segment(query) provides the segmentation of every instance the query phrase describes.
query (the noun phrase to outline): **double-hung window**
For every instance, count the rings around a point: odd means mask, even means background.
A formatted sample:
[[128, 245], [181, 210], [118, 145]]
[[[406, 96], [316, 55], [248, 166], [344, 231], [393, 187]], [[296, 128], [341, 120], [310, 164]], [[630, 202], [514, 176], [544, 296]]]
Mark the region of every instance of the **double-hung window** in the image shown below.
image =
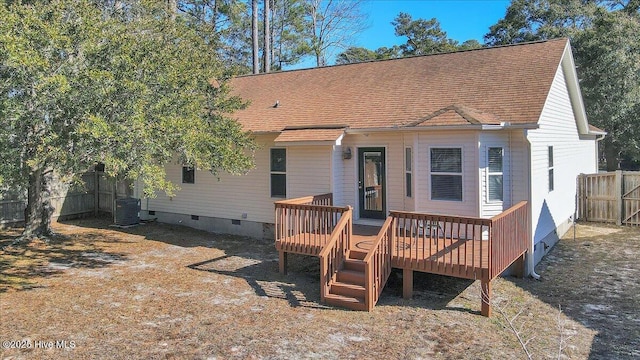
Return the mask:
[[503, 201], [503, 147], [489, 147], [487, 155], [488, 166], [487, 184], [487, 196], [489, 202], [496, 202]]
[[272, 148], [270, 154], [270, 167], [271, 197], [284, 198], [286, 197], [286, 149], [282, 148]]
[[439, 200], [462, 201], [462, 195], [463, 191], [462, 184], [462, 148], [430, 148], [430, 164], [431, 200]]
[[548, 188], [549, 192], [553, 191], [554, 189], [554, 163], [553, 146], [548, 146]]

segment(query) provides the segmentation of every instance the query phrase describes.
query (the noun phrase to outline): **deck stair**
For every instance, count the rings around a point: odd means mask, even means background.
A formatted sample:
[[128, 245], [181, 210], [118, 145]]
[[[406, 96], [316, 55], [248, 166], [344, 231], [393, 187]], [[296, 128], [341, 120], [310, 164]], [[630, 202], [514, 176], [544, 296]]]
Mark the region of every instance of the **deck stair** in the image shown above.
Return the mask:
[[325, 302], [330, 305], [355, 310], [367, 310], [365, 299], [366, 290], [365, 287], [365, 264], [363, 260], [366, 255], [366, 252], [351, 250], [344, 261], [341, 269], [336, 272], [336, 279], [331, 285], [328, 293], [325, 297]]
[[377, 234], [353, 234], [353, 209], [349, 206], [334, 206], [331, 193], [284, 200], [276, 202], [275, 227], [276, 247], [279, 252], [280, 273], [286, 274], [287, 253], [317, 256], [320, 260], [320, 301], [330, 305], [357, 310], [372, 311], [379, 299], [393, 268], [403, 269], [403, 297], [411, 298], [413, 290], [413, 275], [415, 271], [475, 280], [480, 280], [482, 292], [481, 303], [481, 313], [487, 317], [491, 314], [491, 281], [512, 265], [516, 273], [523, 274], [525, 259], [531, 237], [530, 231], [529, 204], [523, 201], [491, 218], [444, 215], [392, 210]]

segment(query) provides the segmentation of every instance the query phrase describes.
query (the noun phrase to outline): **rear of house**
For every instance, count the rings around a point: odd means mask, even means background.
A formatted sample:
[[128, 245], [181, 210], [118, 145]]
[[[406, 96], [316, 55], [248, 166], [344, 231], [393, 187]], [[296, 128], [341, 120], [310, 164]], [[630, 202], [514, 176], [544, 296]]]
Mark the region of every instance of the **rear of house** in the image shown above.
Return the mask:
[[187, 168], [177, 163], [167, 167], [168, 179], [181, 187], [174, 197], [159, 196], [142, 202], [143, 210], [160, 221], [182, 224], [210, 231], [237, 234], [260, 238], [274, 238], [274, 201], [316, 194], [332, 193], [334, 205], [352, 206], [355, 223], [381, 224], [391, 210], [489, 218], [524, 200], [529, 202], [532, 230], [530, 251], [536, 263], [570, 225], [574, 211], [575, 179], [578, 174], [596, 172], [597, 139], [604, 133], [587, 125], [569, 42], [562, 39], [533, 43], [444, 54], [239, 77], [231, 81], [234, 93], [251, 102], [248, 108], [235, 114], [244, 129], [253, 133], [260, 148], [255, 155], [256, 167], [243, 177], [221, 174], [218, 178], [205, 171]]

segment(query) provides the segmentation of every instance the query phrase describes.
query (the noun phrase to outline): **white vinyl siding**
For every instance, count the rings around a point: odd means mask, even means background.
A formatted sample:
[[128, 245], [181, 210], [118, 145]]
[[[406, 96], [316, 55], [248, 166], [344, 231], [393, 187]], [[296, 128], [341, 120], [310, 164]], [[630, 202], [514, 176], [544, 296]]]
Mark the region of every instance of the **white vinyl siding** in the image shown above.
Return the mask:
[[[498, 214], [520, 201], [528, 199], [528, 175], [527, 146], [522, 130], [499, 131], [484, 132], [479, 135], [479, 182], [481, 208], [481, 217], [489, 218]], [[489, 168], [489, 152], [490, 148], [502, 148], [502, 200], [491, 200], [489, 192], [489, 182], [490, 174], [499, 176], [499, 172], [492, 173]]]
[[[262, 135], [255, 138], [260, 150], [255, 152], [255, 168], [251, 169], [246, 175], [236, 176], [225, 173], [221, 173], [216, 176], [207, 171], [196, 170], [197, 183], [182, 187], [176, 192], [174, 197], [167, 197], [163, 192], [159, 192], [156, 198], [150, 199], [148, 210], [231, 219], [240, 219], [257, 222], [274, 223], [274, 200], [270, 193], [270, 149], [274, 147], [275, 135]], [[287, 146], [287, 198], [331, 192], [331, 162], [332, 146]], [[181, 185], [182, 165], [176, 163], [166, 166], [167, 178], [175, 184]], [[143, 209], [147, 209], [145, 200], [143, 200]], [[247, 218], [242, 218], [242, 214], [247, 214]]]
[[322, 194], [331, 192], [332, 176], [332, 146], [310, 146], [302, 145], [300, 146], [291, 146], [287, 148], [288, 163], [287, 164], [288, 198], [294, 198], [312, 195]]
[[[531, 145], [531, 208], [534, 243], [539, 242], [555, 230], [566, 227], [567, 221], [573, 215], [575, 207], [576, 176], [581, 173], [592, 173], [597, 172], [597, 166], [594, 155], [596, 144], [595, 140], [581, 140], [578, 133], [575, 118], [570, 100], [563, 69], [559, 66], [539, 121], [539, 129], [527, 131], [527, 138]], [[549, 192], [549, 147], [553, 147], [553, 179], [555, 191]], [[543, 255], [536, 252], [536, 262]]]
[[405, 208], [405, 200], [404, 191], [405, 176], [404, 153], [403, 134], [398, 132], [385, 132], [383, 133], [359, 134], [346, 134], [342, 141], [342, 148], [351, 147], [353, 155], [351, 159], [341, 159], [342, 169], [343, 193], [339, 198], [343, 201], [337, 205], [345, 206], [348, 205], [353, 206], [356, 218], [359, 218], [358, 169], [358, 148], [369, 147], [381, 147], [385, 148], [386, 162], [385, 166], [386, 170], [385, 174], [386, 178], [386, 210], [413, 210]]
[[[445, 214], [465, 216], [479, 216], [480, 207], [479, 205], [480, 195], [478, 171], [479, 165], [478, 132], [472, 131], [424, 131], [416, 134], [417, 140], [414, 149], [414, 166], [413, 170], [415, 211], [437, 214]], [[431, 200], [430, 155], [430, 148], [453, 148], [462, 148], [462, 201], [451, 201]]]
[[[344, 183], [343, 166], [343, 162], [349, 159], [343, 159], [343, 153], [347, 148], [340, 145], [335, 145], [332, 150], [331, 161], [331, 167], [333, 175], [330, 180], [331, 180], [331, 188], [330, 190], [333, 194], [333, 198], [334, 204], [341, 204], [344, 202], [343, 199], [344, 188], [349, 186]], [[352, 155], [353, 158], [353, 149], [351, 149]]]
[[[246, 220], [259, 222], [274, 223], [274, 209], [273, 200], [270, 195], [269, 181], [270, 173], [269, 158], [270, 154], [269, 150], [273, 145], [274, 136], [262, 135], [255, 138], [261, 150], [255, 152], [255, 167], [245, 175], [237, 176], [222, 172], [215, 176], [208, 171], [196, 170], [196, 183], [185, 186], [181, 186], [182, 165], [177, 163], [166, 166], [167, 179], [181, 187], [173, 197], [169, 197], [163, 192], [158, 192], [156, 197], [148, 200], [148, 209], [162, 212], [215, 217], [230, 219], [241, 219], [243, 214], [247, 214]], [[147, 201], [143, 199], [143, 209], [147, 209], [146, 205]]]

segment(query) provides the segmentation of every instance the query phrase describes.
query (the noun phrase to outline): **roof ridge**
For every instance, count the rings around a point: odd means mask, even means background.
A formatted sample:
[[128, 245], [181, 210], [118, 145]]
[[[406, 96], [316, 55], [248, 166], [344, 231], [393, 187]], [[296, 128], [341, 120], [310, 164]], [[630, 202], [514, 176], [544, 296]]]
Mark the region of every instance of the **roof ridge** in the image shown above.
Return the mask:
[[462, 53], [485, 51], [489, 51], [497, 49], [532, 45], [550, 42], [565, 41], [565, 42], [570, 39], [566, 37], [558, 37], [560, 38], [547, 39], [509, 44], [498, 45], [473, 49], [468, 49], [437, 53], [414, 55], [396, 58], [384, 59], [376, 59], [353, 63], [328, 65], [323, 66], [298, 69], [282, 70], [265, 73], [251, 74], [245, 74], [236, 76], [233, 78], [242, 78], [264, 76], [275, 75], [294, 72], [309, 71], [317, 71], [323, 69], [329, 69], [339, 67], [354, 66], [372, 63], [380, 63], [394, 61], [400, 61], [410, 59], [429, 57], [439, 56]]

